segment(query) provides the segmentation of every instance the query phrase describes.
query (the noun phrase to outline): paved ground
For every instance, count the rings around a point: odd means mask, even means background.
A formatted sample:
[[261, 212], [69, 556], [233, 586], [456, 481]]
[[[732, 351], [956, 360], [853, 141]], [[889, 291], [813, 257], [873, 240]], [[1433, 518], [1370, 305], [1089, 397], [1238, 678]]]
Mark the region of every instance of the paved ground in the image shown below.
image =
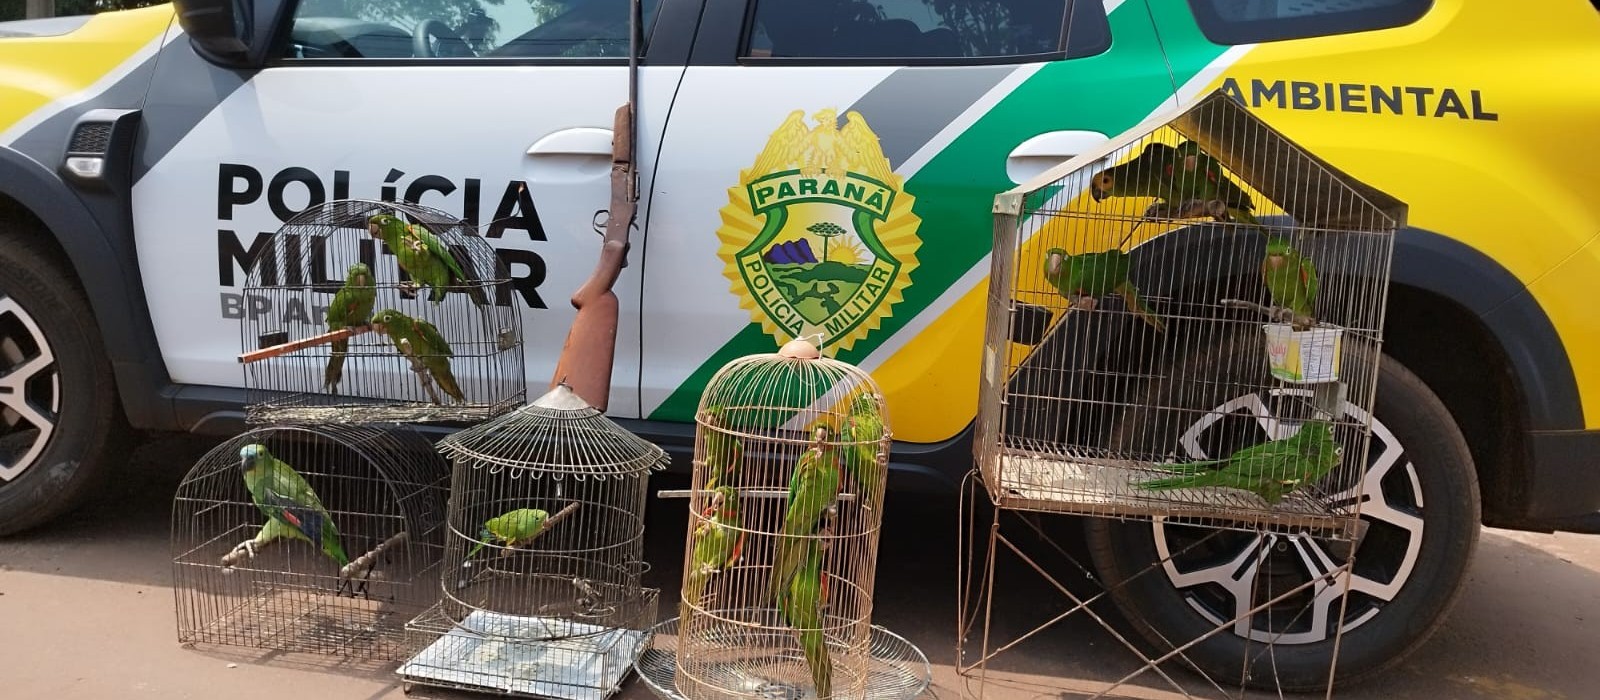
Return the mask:
[[[50, 528], [0, 541], [0, 696], [15, 698], [374, 698], [403, 697], [389, 665], [334, 665], [320, 657], [298, 658], [248, 650], [182, 648], [176, 643], [168, 543], [170, 497], [184, 470], [210, 443], [190, 438], [161, 438], [144, 445], [121, 471], [116, 484], [80, 513]], [[1385, 678], [1337, 693], [1337, 697], [1383, 699], [1498, 698], [1525, 700], [1594, 697], [1600, 679], [1600, 537], [1533, 535], [1486, 530], [1463, 598], [1442, 631], [1403, 666]], [[886, 506], [891, 518], [882, 540], [876, 621], [920, 644], [934, 665], [934, 697], [955, 698], [969, 692], [967, 681], [953, 672], [956, 624], [956, 497], [938, 499], [895, 498]], [[991, 685], [989, 696], [1007, 699], [1069, 698], [1123, 675], [1131, 658], [1093, 623], [1078, 622], [1054, 628], [998, 660], [1010, 673], [1004, 682]], [[647, 583], [662, 586], [664, 599], [675, 595], [684, 522], [681, 501], [651, 501], [647, 549], [654, 568]], [[1061, 599], [1034, 585], [1008, 597], [1006, 620], [1046, 619], [1063, 609]], [[1124, 696], [1177, 698], [1147, 673]], [[646, 699], [654, 696], [633, 680], [623, 697]], [[481, 697], [419, 689], [414, 697]], [[683, 481], [666, 476], [660, 484], [679, 488]], [[1200, 697], [1194, 677], [1179, 676]]]

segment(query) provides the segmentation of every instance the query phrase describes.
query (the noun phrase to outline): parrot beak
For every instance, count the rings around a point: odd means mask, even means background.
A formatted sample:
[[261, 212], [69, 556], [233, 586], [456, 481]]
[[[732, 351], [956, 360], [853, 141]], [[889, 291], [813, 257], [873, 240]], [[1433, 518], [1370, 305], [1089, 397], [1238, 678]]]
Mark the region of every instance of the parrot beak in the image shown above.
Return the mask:
[[380, 230], [378, 225], [374, 223], [369, 223], [367, 227], [369, 234], [372, 238], [380, 238]]
[[1062, 256], [1058, 253], [1052, 253], [1047, 256], [1046, 265], [1046, 275], [1052, 277], [1057, 276], [1060, 272], [1062, 261]]

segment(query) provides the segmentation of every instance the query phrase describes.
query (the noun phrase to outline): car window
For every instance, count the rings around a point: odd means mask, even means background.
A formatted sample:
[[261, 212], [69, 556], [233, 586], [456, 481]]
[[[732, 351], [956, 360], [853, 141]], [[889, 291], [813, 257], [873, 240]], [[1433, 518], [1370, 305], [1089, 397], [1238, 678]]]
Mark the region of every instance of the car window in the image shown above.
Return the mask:
[[[302, 0], [296, 8], [288, 57], [293, 58], [586, 58], [627, 57], [629, 0]], [[642, 7], [647, 35], [660, 0], [643, 0]]]
[[1108, 49], [1111, 39], [1102, 0], [757, 0], [743, 55], [750, 58], [800, 58], [987, 59], [1057, 55], [1091, 55]]
[[1189, 0], [1197, 21], [1203, 33], [1214, 42], [1231, 45], [1344, 34], [1402, 26], [1420, 19], [1432, 7], [1432, 0]]

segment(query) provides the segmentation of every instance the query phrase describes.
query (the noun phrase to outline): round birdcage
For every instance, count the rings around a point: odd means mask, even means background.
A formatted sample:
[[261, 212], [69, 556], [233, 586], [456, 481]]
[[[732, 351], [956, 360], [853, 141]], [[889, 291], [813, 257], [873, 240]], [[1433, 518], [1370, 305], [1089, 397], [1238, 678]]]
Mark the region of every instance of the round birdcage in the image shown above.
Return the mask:
[[674, 681], [677, 692], [691, 700], [786, 697], [865, 698], [870, 689], [872, 597], [890, 440], [884, 402], [872, 377], [853, 365], [822, 356], [811, 342], [796, 339], [776, 353], [749, 355], [726, 364], [710, 379], [699, 404]]
[[526, 394], [520, 310], [513, 298], [509, 268], [473, 226], [442, 211], [411, 203], [346, 198], [311, 206], [286, 221], [251, 260], [240, 311], [248, 422], [286, 424], [477, 421], [500, 415], [524, 402]]
[[454, 461], [439, 606], [410, 625], [420, 635], [434, 640], [401, 674], [417, 682], [538, 694], [538, 688], [522, 686], [529, 679], [598, 692], [611, 688], [630, 667], [656, 617], [658, 591], [640, 585], [647, 566], [643, 558], [644, 516], [650, 473], [663, 469], [671, 460], [661, 448], [621, 428], [562, 383], [531, 404], [443, 439], [438, 448]]
[[448, 467], [426, 438], [405, 426], [271, 426], [247, 431], [215, 447], [198, 460], [179, 485], [174, 498], [171, 538], [179, 641], [324, 654], [365, 659], [396, 660], [405, 656], [405, 622], [437, 600], [436, 566], [442, 549], [448, 481]]

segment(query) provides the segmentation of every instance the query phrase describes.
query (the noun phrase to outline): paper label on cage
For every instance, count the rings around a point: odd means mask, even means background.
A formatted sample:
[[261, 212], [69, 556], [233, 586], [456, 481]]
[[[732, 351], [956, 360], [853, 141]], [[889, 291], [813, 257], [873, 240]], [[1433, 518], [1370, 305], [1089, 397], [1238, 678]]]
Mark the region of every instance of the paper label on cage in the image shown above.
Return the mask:
[[920, 218], [912, 212], [914, 201], [878, 146], [878, 140], [859, 113], [847, 112], [842, 128], [836, 109], [824, 108], [810, 116], [817, 124], [808, 127], [804, 110], [794, 110], [772, 136], [751, 167], [741, 171], [738, 184], [728, 190], [729, 202], [721, 211], [723, 225], [717, 230], [725, 274], [741, 304], [778, 344], [821, 330], [819, 348], [825, 354], [846, 350], [878, 328], [902, 297], [918, 264]]
[[1336, 327], [1321, 327], [1303, 331], [1294, 331], [1291, 326], [1283, 324], [1265, 324], [1263, 328], [1270, 369], [1273, 376], [1286, 381], [1301, 383], [1318, 383], [1338, 380], [1339, 364], [1343, 329]]

